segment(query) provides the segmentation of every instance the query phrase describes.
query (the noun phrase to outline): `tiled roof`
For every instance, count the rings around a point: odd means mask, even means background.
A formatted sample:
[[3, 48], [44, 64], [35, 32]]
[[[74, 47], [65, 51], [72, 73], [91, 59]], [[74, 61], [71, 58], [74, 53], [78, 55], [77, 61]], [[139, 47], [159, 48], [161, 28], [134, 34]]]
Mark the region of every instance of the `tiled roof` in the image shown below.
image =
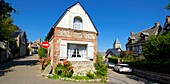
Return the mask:
[[[122, 51], [121, 48], [110, 48], [112, 49], [108, 49], [106, 52], [107, 56], [110, 52], [111, 53], [116, 56], [119, 56], [121, 51]], [[119, 52], [119, 50], [120, 50], [120, 51]]]
[[[149, 36], [151, 36], [159, 34], [160, 30], [161, 32], [162, 27], [160, 26], [156, 27], [158, 26], [154, 26], [154, 27], [144, 30], [133, 35], [129, 36], [130, 37], [127, 39], [132, 39], [133, 41], [133, 43], [140, 43], [141, 42], [141, 38], [140, 35], [143, 34]], [[128, 41], [126, 45], [130, 44], [129, 43]]]

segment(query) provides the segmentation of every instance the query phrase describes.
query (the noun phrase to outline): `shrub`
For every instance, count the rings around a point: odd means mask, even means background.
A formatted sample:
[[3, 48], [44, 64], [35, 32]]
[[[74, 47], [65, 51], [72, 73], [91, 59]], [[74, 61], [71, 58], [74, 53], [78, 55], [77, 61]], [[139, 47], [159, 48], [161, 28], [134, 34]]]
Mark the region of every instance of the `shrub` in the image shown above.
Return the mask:
[[64, 66], [62, 64], [58, 64], [55, 69], [55, 73], [61, 76], [65, 75], [63, 73], [65, 70]]
[[147, 40], [145, 46], [144, 44], [142, 51], [143, 49], [143, 54], [148, 61], [168, 61], [170, 58], [170, 52], [169, 54], [170, 48], [170, 31], [168, 34], [164, 35], [153, 36], [151, 37]]
[[118, 57], [116, 56], [111, 56], [113, 57], [108, 57], [108, 62], [113, 62], [115, 64], [119, 63], [118, 62]]
[[99, 66], [97, 67], [101, 67], [97, 69], [96, 73], [95, 71], [97, 77], [102, 78], [107, 76], [108, 70], [107, 66], [104, 64], [99, 64]]
[[86, 76], [81, 76], [75, 75], [77, 76], [72, 76], [73, 79], [80, 80], [90, 80], [90, 78]]
[[56, 68], [55, 69], [55, 73], [64, 77], [71, 77], [73, 74], [74, 73], [72, 65], [69, 61], [64, 61], [63, 64], [58, 64]]
[[95, 65], [94, 63], [96, 71], [95, 73], [97, 77], [102, 78], [107, 76], [108, 70], [107, 66], [104, 64], [103, 65], [101, 60], [103, 60], [101, 58], [103, 57], [101, 55], [97, 55], [97, 59]]
[[39, 48], [38, 51], [39, 58], [41, 59], [42, 57], [46, 57], [47, 55], [47, 49], [41, 48]]
[[95, 78], [95, 74], [89, 71], [89, 72], [86, 73], [87, 77], [91, 78], [89, 79], [94, 79]]
[[38, 64], [42, 64], [42, 70], [44, 70], [48, 65], [49, 64], [50, 64], [51, 59], [50, 59], [49, 55], [48, 57], [44, 57], [40, 59], [39, 60]]
[[60, 75], [56, 74], [54, 75], [53, 76], [54, 79], [59, 79]]

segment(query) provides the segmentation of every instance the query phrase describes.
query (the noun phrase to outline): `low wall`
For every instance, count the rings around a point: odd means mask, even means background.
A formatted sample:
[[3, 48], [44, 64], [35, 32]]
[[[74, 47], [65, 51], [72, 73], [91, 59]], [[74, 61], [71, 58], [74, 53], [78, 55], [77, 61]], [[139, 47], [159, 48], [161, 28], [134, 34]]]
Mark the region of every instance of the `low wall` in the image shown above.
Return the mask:
[[93, 71], [91, 72], [95, 71], [95, 69], [92, 61], [69, 61], [71, 62], [73, 67], [74, 73], [73, 75], [81, 75], [85, 76], [88, 71]]
[[137, 69], [133, 69], [133, 74], [147, 79], [158, 82], [163, 83], [165, 83], [170, 84], [170, 75], [168, 74], [162, 74], [154, 72], [146, 71]]

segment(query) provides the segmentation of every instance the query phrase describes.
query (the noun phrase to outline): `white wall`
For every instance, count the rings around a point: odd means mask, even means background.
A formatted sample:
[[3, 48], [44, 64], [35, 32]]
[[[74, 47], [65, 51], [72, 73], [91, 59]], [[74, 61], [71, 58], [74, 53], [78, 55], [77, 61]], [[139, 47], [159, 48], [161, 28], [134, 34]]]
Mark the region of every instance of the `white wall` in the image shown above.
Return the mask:
[[83, 29], [81, 30], [96, 32], [97, 34], [97, 31], [91, 21], [89, 17], [83, 9], [79, 4], [78, 2], [77, 4], [72, 7], [71, 8], [67, 10], [66, 14], [64, 16], [56, 26], [56, 27], [69, 28], [73, 29], [73, 25], [74, 19], [76, 16], [80, 16], [82, 18], [83, 24]]

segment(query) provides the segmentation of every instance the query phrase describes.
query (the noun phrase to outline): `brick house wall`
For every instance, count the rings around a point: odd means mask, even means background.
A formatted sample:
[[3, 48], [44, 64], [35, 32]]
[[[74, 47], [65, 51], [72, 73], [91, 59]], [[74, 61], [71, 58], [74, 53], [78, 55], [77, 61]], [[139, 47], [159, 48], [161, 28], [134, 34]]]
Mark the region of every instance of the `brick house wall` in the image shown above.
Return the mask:
[[62, 40], [69, 41], [73, 41], [86, 42], [90, 42], [94, 44], [94, 45], [93, 49], [94, 47], [93, 59], [90, 59], [94, 62], [96, 61], [96, 57], [97, 49], [96, 50], [97, 46], [97, 40], [96, 42], [97, 38], [97, 34], [94, 32], [84, 31], [71, 29], [61, 28], [54, 28], [54, 32], [53, 43], [53, 53], [54, 55], [53, 60], [54, 58], [53, 62], [53, 66], [57, 65], [56, 64], [56, 62], [63, 60], [61, 59], [65, 59], [69, 58], [67, 56], [64, 58], [60, 59], [60, 55], [61, 53], [60, 48], [60, 44]]

